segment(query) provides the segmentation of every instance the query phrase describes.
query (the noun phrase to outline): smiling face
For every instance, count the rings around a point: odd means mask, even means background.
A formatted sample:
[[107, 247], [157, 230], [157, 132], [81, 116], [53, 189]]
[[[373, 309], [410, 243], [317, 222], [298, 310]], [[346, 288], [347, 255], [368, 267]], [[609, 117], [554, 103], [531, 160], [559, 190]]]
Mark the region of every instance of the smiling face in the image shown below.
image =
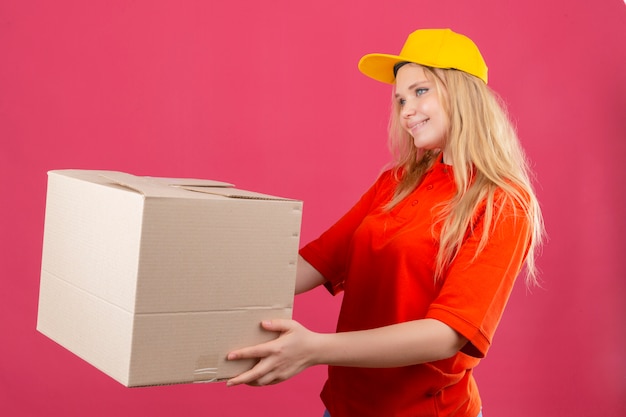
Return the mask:
[[395, 95], [399, 108], [399, 113], [401, 126], [413, 137], [415, 146], [424, 150], [443, 149], [445, 159], [445, 147], [449, 126], [449, 118], [440, 100], [435, 82], [427, 77], [423, 68], [416, 64], [406, 64], [401, 67], [396, 74]]

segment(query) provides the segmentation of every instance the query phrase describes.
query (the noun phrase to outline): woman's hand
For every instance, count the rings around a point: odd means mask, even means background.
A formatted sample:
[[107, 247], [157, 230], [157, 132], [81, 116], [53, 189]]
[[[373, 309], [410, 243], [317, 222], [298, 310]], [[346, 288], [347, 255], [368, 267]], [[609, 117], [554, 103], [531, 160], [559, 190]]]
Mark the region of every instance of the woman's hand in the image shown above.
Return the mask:
[[296, 321], [279, 319], [260, 323], [265, 330], [280, 333], [278, 338], [262, 344], [237, 350], [228, 354], [227, 359], [233, 360], [256, 358], [261, 360], [251, 369], [227, 381], [227, 387], [242, 384], [260, 386], [278, 383], [288, 379], [315, 364], [315, 347], [318, 339], [321, 335], [310, 331]]

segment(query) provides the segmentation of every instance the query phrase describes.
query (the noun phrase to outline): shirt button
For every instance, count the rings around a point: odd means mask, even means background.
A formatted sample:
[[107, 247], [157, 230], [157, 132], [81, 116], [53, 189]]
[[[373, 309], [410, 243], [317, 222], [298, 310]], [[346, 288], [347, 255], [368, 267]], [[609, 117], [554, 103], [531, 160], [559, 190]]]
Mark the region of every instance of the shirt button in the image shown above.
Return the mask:
[[418, 204], [418, 200], [414, 200], [413, 202], [412, 200], [412, 206], [416, 206]]
[[433, 189], [433, 185], [431, 184], [427, 186], [427, 188], [428, 190], [432, 190]]

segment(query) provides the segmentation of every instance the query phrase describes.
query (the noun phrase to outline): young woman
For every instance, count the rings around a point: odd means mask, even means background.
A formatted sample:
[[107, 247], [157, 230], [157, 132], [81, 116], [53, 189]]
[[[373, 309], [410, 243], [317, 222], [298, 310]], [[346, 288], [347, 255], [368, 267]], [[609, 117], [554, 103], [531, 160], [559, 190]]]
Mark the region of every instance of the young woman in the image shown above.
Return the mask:
[[535, 283], [535, 253], [543, 232], [541, 213], [531, 184], [524, 154], [501, 103], [487, 86], [487, 67], [476, 45], [468, 38], [447, 29], [431, 29], [412, 32], [399, 55], [371, 54], [362, 58], [358, 66], [364, 74], [379, 81], [393, 84], [393, 107], [390, 126], [390, 143], [395, 162], [336, 224], [300, 251], [296, 293], [300, 293], [324, 284], [332, 293], [345, 291], [336, 334], [313, 333], [295, 321], [277, 320], [261, 323], [266, 330], [281, 333], [277, 340], [232, 352], [228, 359], [261, 358], [254, 368], [230, 380], [228, 384], [264, 385], [280, 382], [313, 365], [329, 364], [329, 375], [321, 395], [331, 417], [393, 416], [397, 417], [442, 416], [475, 417], [481, 414], [481, 400], [471, 371], [486, 354], [516, 278], [525, 263], [528, 283]]

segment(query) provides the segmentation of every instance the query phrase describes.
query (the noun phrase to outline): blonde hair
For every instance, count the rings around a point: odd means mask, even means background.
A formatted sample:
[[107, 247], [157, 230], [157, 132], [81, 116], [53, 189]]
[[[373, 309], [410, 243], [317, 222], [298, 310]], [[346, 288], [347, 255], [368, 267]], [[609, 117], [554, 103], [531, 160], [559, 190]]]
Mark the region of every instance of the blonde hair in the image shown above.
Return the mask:
[[[446, 268], [451, 264], [473, 223], [480, 207], [484, 205], [483, 220], [484, 224], [476, 255], [486, 246], [495, 222], [505, 206], [521, 209], [530, 226], [530, 243], [525, 261], [526, 267], [526, 281], [528, 285], [537, 284], [536, 254], [544, 233], [541, 211], [532, 186], [528, 162], [503, 104], [499, 98], [482, 80], [461, 71], [423, 67], [426, 76], [435, 83], [440, 100], [449, 118], [449, 128], [446, 140], [446, 155], [452, 160], [456, 193], [450, 201], [442, 202], [436, 223], [440, 225], [439, 248], [435, 264], [435, 279], [440, 279]], [[414, 145], [413, 138], [401, 127], [400, 106], [394, 98], [389, 129], [389, 144], [393, 157], [393, 170], [399, 182], [394, 196], [386, 208], [391, 209], [415, 189], [437, 158], [438, 151], [418, 149]]]

